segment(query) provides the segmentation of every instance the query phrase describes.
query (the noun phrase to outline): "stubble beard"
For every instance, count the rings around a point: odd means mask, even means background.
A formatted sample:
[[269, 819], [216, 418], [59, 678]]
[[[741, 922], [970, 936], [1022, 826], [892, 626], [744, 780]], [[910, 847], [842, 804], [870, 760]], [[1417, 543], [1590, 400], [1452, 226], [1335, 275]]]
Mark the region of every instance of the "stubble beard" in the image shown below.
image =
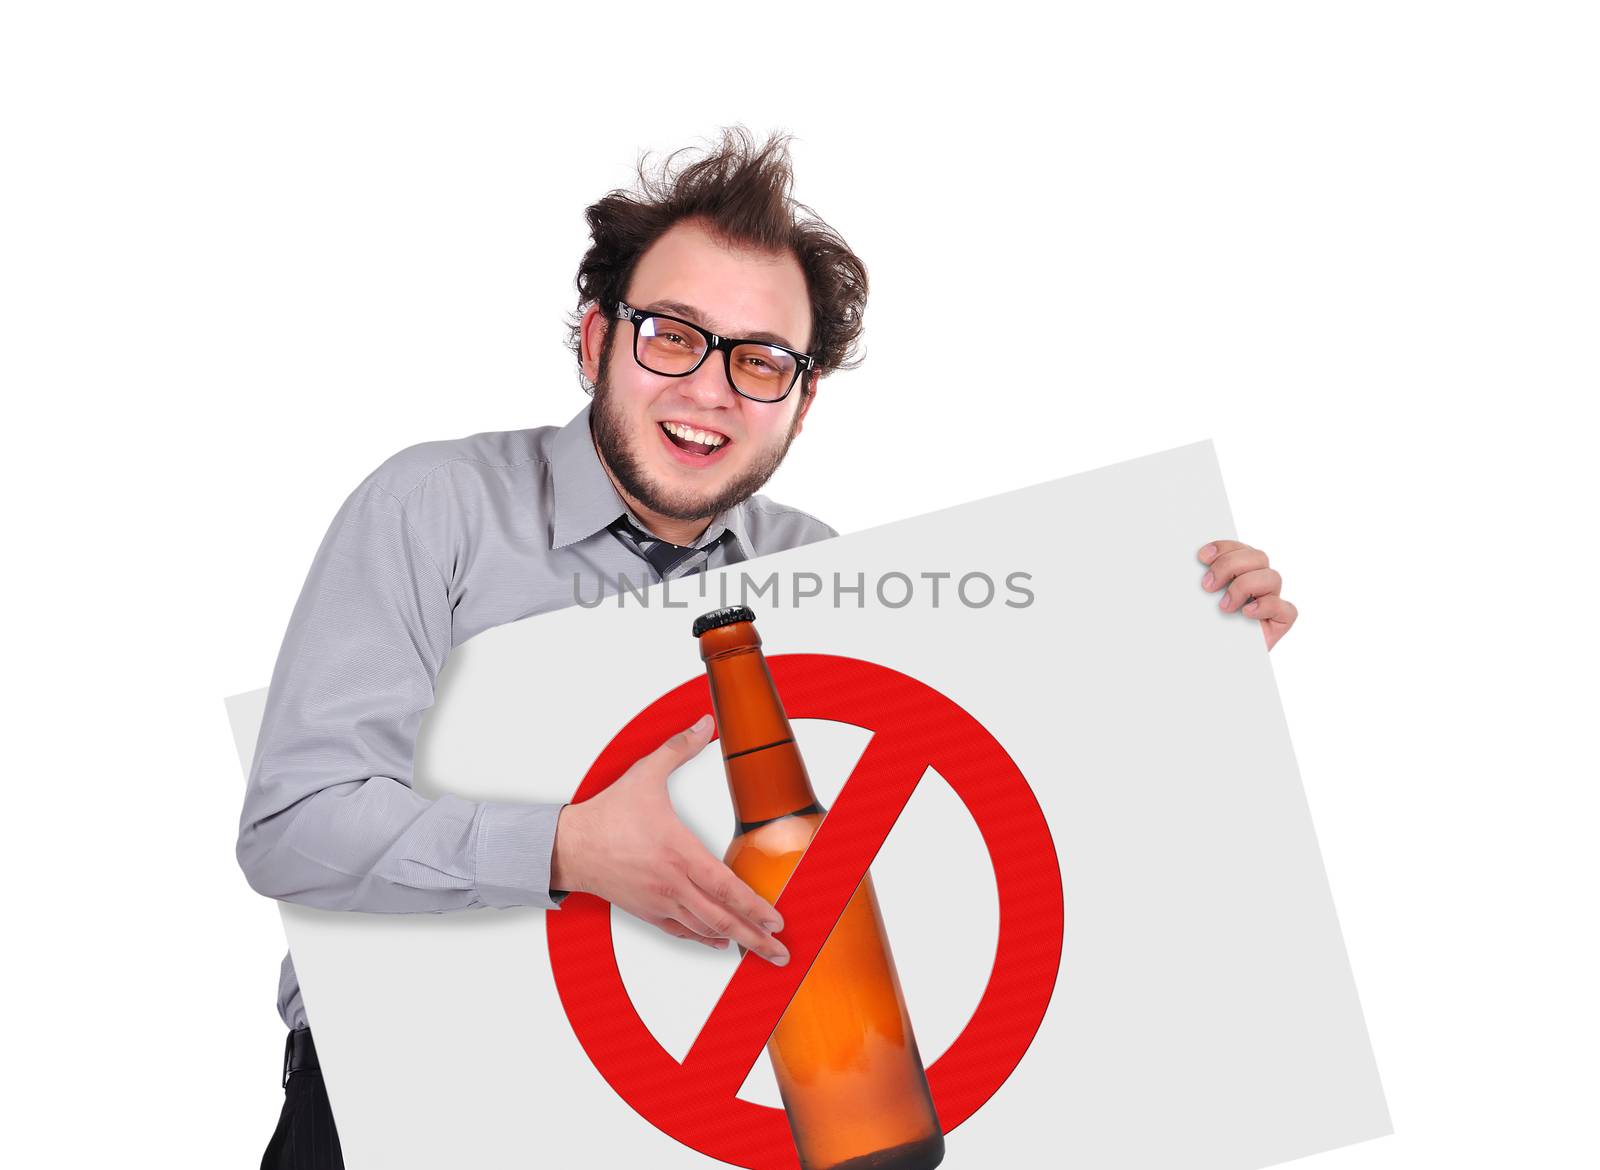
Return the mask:
[[753, 464], [712, 497], [665, 489], [646, 474], [644, 462], [616, 405], [608, 377], [612, 340], [609, 336], [603, 348], [591, 413], [591, 428], [600, 456], [627, 493], [651, 511], [677, 521], [708, 519], [741, 503], [756, 493], [774, 475], [793, 441], [800, 419], [799, 410], [781, 443], [762, 453]]

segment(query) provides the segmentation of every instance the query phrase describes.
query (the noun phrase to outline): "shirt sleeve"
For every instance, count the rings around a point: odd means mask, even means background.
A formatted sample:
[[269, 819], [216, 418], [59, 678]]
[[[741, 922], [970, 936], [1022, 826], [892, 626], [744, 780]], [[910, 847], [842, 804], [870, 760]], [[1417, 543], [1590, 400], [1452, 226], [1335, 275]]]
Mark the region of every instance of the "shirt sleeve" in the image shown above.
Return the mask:
[[478, 803], [450, 795], [429, 800], [411, 789], [416, 737], [451, 645], [450, 581], [409, 524], [401, 500], [369, 478], [346, 500], [320, 546], [290, 621], [272, 678], [240, 823], [236, 856], [252, 888], [269, 897], [328, 909], [404, 913], [528, 905], [556, 909], [567, 894], [549, 889], [551, 855], [562, 804]]

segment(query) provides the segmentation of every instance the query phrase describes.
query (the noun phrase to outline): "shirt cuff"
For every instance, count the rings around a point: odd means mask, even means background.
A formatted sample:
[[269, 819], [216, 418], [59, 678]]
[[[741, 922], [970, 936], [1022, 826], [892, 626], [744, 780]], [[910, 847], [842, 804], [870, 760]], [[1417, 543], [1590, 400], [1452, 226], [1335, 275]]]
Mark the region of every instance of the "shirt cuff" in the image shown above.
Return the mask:
[[517, 804], [485, 802], [479, 816], [476, 851], [476, 893], [483, 905], [498, 908], [531, 905], [546, 909], [557, 909], [568, 893], [549, 889], [552, 856], [557, 823], [564, 804]]

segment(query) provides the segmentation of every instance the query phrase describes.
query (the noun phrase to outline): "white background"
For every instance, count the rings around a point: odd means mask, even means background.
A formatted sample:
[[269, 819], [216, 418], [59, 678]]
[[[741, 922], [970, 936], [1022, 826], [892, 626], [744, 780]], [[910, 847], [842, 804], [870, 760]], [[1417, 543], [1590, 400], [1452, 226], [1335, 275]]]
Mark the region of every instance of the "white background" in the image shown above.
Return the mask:
[[[242, 787], [221, 696], [264, 686], [309, 559], [343, 496], [387, 454], [421, 440], [565, 421], [583, 402], [561, 339], [589, 201], [628, 180], [637, 151], [687, 145], [729, 122], [796, 132], [797, 193], [844, 233], [873, 273], [866, 364], [828, 382], [771, 494], [848, 531], [1211, 436], [1241, 537], [1267, 549], [1303, 619], [1271, 655], [1397, 1133], [1308, 1161], [1323, 1167], [1582, 1165], [1595, 1159], [1596, 1040], [1593, 524], [1600, 236], [1594, 17], [1580, 4], [1119, 5], [1044, 14], [1001, 3], [891, 17], [859, 4], [662, 11], [659, 6], [7, 5], [0, 31], [0, 371], [6, 393], [9, 849], [13, 952], [9, 1048], [38, 1100], [15, 1110], [54, 1160], [159, 1150], [166, 1165], [251, 1165], [276, 1120], [281, 1029], [271, 1007], [282, 937], [275, 906], [250, 892], [231, 855]], [[1107, 621], [1139, 621], [1118, 608], [1118, 567], [1082, 549], [1084, 572], [1102, 580]]]

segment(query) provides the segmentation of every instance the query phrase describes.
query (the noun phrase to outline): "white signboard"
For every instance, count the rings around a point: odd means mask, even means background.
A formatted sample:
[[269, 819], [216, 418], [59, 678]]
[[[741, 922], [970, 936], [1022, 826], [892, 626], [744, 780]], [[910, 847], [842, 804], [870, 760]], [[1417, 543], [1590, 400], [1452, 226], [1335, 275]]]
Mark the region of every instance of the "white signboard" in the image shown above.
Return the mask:
[[[947, 1132], [945, 1166], [1261, 1167], [1389, 1132], [1389, 1119], [1258, 623], [1219, 611], [1195, 551], [1234, 531], [1211, 443], [1200, 443], [633, 593], [586, 604], [486, 631], [453, 652], [418, 744], [417, 789], [483, 800], [568, 801], [614, 736], [674, 690], [705, 675], [690, 628], [694, 616], [723, 604], [749, 603], [781, 687], [794, 677], [793, 725], [819, 798], [831, 807], [875, 734], [911, 738], [928, 764], [870, 865], [907, 1005]], [[741, 962], [610, 912], [609, 944], [578, 919], [553, 929], [569, 907], [412, 916], [346, 914], [284, 905], [284, 919], [349, 1166], [359, 1168], [781, 1165], [727, 1154], [781, 1112], [772, 1070], [758, 1043], [738, 1096], [698, 1083], [685, 1061]], [[715, 743], [673, 777], [673, 804], [714, 854], [723, 854], [735, 820]], [[666, 1050], [661, 1074], [633, 1101], [596, 1065], [596, 1039], [581, 1036], [563, 998], [622, 1021], [600, 1061], [630, 1062], [633, 1042]], [[611, 1013], [605, 981], [553, 971], [551, 941], [613, 948], [626, 1011]], [[660, 1098], [677, 1096], [706, 1127], [726, 1130], [718, 1158], [665, 1121]], [[974, 781], [973, 744], [1013, 764], [1021, 790]], [[232, 701], [247, 761], [266, 691]], [[784, 666], [799, 654], [825, 667], [820, 688]]]

